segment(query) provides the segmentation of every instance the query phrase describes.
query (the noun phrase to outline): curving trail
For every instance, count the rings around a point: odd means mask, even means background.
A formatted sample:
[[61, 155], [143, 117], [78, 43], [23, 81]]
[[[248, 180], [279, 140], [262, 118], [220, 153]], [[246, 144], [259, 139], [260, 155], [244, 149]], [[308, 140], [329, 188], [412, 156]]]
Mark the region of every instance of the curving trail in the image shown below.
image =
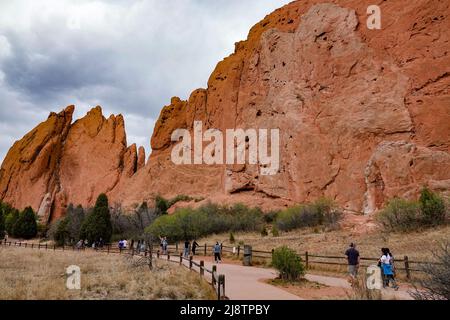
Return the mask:
[[[216, 265], [218, 273], [225, 275], [225, 294], [231, 300], [303, 300], [302, 298], [282, 289], [263, 282], [263, 280], [270, 279], [275, 279], [278, 275], [277, 271], [269, 268], [247, 267], [242, 265], [230, 263], [221, 263], [217, 264], [213, 263], [211, 257], [204, 259], [206, 268], [211, 269], [213, 265]], [[305, 278], [310, 281], [316, 282], [327, 286], [351, 289], [350, 285], [346, 279], [342, 278], [318, 275], [307, 274]], [[413, 300], [407, 291], [408, 288], [400, 288], [399, 292], [391, 289], [383, 289], [382, 294], [384, 299]], [[193, 261], [200, 262], [199, 256]], [[205, 277], [210, 277], [209, 273], [205, 273]], [[188, 261], [183, 262], [188, 265]]]

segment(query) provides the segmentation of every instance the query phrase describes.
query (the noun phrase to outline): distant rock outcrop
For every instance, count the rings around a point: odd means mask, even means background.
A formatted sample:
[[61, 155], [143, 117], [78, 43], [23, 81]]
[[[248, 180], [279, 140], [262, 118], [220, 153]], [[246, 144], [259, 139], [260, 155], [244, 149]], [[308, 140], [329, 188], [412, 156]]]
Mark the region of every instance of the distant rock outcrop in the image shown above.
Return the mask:
[[[134, 145], [127, 147], [122, 116], [103, 118], [99, 106], [71, 125], [73, 106], [51, 117], [13, 145], [5, 159], [0, 171], [0, 198], [20, 208], [31, 205], [43, 215], [61, 216], [68, 203], [91, 205], [99, 193], [106, 192], [113, 202], [119, 202], [126, 206], [152, 199], [158, 193], [168, 197], [183, 194], [224, 202], [242, 202], [267, 208], [314, 200], [322, 196], [330, 197], [347, 210], [370, 213], [378, 209], [389, 199], [396, 196], [415, 197], [423, 184], [446, 194], [450, 189], [450, 5], [438, 0], [401, 2], [389, 1], [381, 3], [382, 30], [366, 29], [367, 9], [371, 1], [333, 1], [327, 4], [309, 0], [293, 2], [275, 11], [251, 29], [247, 40], [237, 43], [234, 53], [219, 63], [209, 79], [208, 88], [195, 90], [186, 102], [176, 97], [162, 110], [151, 139], [152, 153], [146, 163], [144, 150]], [[174, 165], [170, 158], [172, 146], [171, 133], [178, 128], [192, 130], [194, 121], [202, 121], [206, 129], [261, 128], [280, 128], [281, 165], [278, 175], [262, 176], [258, 165]]]

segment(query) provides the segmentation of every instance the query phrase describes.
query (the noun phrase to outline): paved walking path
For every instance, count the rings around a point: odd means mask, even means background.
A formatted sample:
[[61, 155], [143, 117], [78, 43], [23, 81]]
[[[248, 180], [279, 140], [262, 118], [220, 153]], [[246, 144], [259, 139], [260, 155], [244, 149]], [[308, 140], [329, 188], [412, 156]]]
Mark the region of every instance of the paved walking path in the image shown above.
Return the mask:
[[[205, 261], [205, 267], [211, 270], [213, 265], [216, 265], [218, 273], [225, 275], [225, 293], [228, 298], [232, 300], [303, 300], [299, 297], [282, 289], [263, 282], [263, 280], [270, 279], [275, 279], [278, 275], [277, 271], [269, 268], [247, 267], [242, 265], [222, 263], [215, 264], [210, 261]], [[332, 287], [338, 287], [348, 289], [352, 289], [349, 283], [346, 279], [335, 277], [308, 274], [304, 277], [308, 280]], [[382, 290], [383, 297], [387, 299], [392, 299], [407, 300], [413, 298], [408, 294], [407, 289], [402, 288], [398, 291], [389, 288]], [[205, 273], [205, 277], [210, 277], [210, 273]], [[194, 259], [198, 264], [200, 260]], [[183, 262], [188, 265], [188, 261]]]

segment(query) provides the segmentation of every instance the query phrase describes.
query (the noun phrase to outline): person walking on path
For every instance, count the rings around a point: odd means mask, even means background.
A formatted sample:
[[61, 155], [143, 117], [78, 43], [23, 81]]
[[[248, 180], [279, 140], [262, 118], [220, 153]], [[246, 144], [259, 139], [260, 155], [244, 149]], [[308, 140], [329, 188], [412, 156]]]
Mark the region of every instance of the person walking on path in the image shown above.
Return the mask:
[[196, 241], [195, 239], [192, 244], [192, 253], [195, 257], [196, 253], [196, 248], [200, 246], [199, 245]]
[[346, 250], [345, 255], [347, 256], [348, 264], [348, 271], [350, 278], [350, 282], [353, 283], [357, 276], [359, 264], [360, 262], [360, 255], [358, 250], [356, 250], [356, 245], [353, 243], [351, 243], [349, 248]]
[[390, 252], [389, 248], [382, 248], [382, 252], [383, 254], [381, 258], [380, 257], [380, 262], [382, 270], [384, 277], [383, 287], [389, 287], [390, 282], [394, 283], [393, 284], [393, 288], [398, 291], [399, 287], [396, 282], [395, 277], [394, 263], [394, 259], [391, 253]]
[[184, 243], [184, 257], [187, 258], [189, 257], [189, 253], [190, 243], [187, 239]]
[[214, 258], [216, 263], [220, 263], [221, 261], [221, 246], [218, 241], [217, 243], [216, 241], [216, 243], [213, 248]]
[[168, 242], [166, 237], [164, 237], [163, 240], [162, 244], [163, 246], [163, 254], [167, 254], [168, 252]]

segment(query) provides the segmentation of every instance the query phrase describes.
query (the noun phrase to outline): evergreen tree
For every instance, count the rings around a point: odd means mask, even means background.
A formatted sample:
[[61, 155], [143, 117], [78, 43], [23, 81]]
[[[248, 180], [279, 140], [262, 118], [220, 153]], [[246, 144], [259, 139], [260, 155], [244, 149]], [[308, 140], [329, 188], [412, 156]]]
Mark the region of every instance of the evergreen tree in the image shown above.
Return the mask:
[[31, 239], [37, 235], [37, 226], [36, 215], [31, 207], [27, 207], [20, 213], [18, 218], [13, 228], [13, 232], [14, 236], [26, 239]]
[[6, 216], [3, 203], [0, 203], [0, 241], [4, 238], [5, 234], [5, 216]]
[[92, 212], [87, 216], [82, 225], [80, 233], [80, 239], [87, 239], [91, 243], [97, 241], [101, 238], [104, 242], [109, 242], [111, 238], [112, 232], [111, 216], [110, 214], [107, 196], [104, 194], [100, 194], [97, 200]]
[[442, 198], [438, 194], [434, 193], [425, 186], [421, 191], [420, 199], [419, 200], [421, 208], [421, 212], [423, 217], [424, 223], [428, 225], [438, 225], [444, 222], [446, 218], [446, 211], [445, 204]]
[[6, 215], [5, 220], [5, 228], [8, 235], [12, 236], [16, 236], [14, 233], [14, 228], [19, 218], [19, 213], [17, 210], [13, 209]]
[[53, 236], [54, 241], [59, 245], [62, 246], [66, 244], [69, 239], [70, 235], [68, 228], [69, 219], [66, 217], [62, 219], [60, 219], [57, 223], [56, 230]]

